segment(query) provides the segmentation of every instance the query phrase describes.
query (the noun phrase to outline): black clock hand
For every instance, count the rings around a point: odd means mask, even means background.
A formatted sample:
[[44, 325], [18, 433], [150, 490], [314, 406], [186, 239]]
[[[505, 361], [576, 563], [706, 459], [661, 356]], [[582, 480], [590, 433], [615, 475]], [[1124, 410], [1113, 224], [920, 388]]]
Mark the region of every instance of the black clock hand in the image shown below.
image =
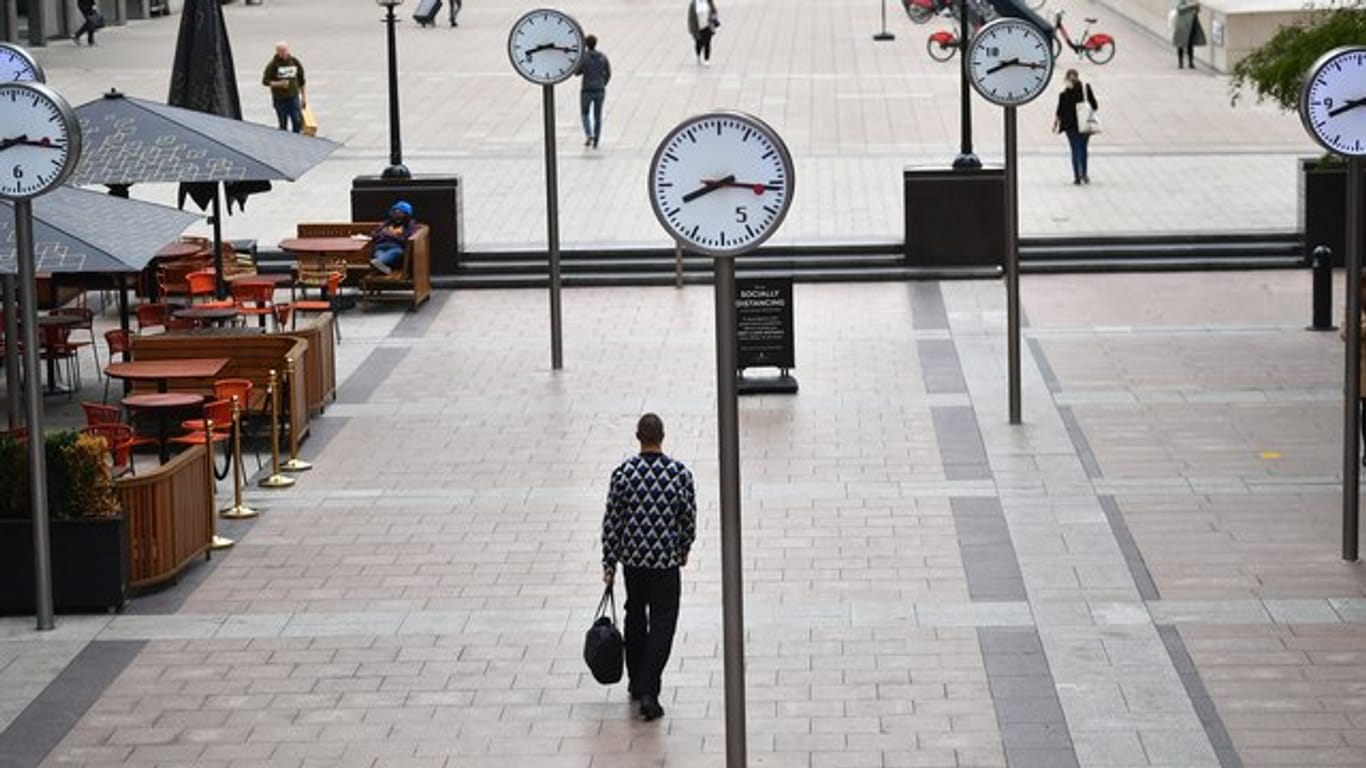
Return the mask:
[[1327, 113], [1328, 117], [1333, 117], [1359, 107], [1366, 106], [1366, 97], [1353, 100], [1347, 100], [1343, 106], [1331, 110]]
[[0, 140], [0, 151], [16, 145], [20, 145], [28, 143], [28, 138], [26, 134], [16, 137]]
[[986, 70], [986, 74], [991, 74], [1011, 66], [1021, 65], [1017, 56], [1016, 58], [1005, 60]]
[[735, 182], [735, 176], [732, 174], [716, 180], [702, 180], [704, 186], [686, 194], [682, 197], [682, 201], [687, 203]]

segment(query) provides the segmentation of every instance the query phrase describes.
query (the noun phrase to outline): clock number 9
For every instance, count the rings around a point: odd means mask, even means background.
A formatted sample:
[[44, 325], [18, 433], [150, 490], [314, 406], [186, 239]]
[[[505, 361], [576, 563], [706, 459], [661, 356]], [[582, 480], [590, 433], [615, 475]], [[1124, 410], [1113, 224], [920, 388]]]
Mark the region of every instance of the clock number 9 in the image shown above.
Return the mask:
[[19, 165], [15, 165], [12, 170], [13, 177], [16, 179], [21, 179], [25, 176], [22, 167]]
[[742, 224], [748, 222], [748, 212], [746, 206], [737, 206], [735, 209], [736, 222]]
[[1323, 104], [1326, 109], [1333, 109], [1333, 99], [1330, 97], [1328, 97], [1323, 100]]

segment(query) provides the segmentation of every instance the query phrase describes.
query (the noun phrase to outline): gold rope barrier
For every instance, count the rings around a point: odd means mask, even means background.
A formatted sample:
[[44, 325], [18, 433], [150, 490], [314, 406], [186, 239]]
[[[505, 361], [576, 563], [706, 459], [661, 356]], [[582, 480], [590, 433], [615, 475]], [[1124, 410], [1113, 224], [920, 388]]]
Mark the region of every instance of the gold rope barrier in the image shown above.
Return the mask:
[[269, 372], [267, 394], [271, 401], [272, 439], [272, 475], [259, 481], [260, 486], [266, 488], [287, 488], [293, 486], [296, 482], [294, 478], [286, 476], [280, 474], [280, 453], [279, 449], [280, 427], [279, 419], [280, 405], [280, 395], [277, 371], [272, 368]]
[[[313, 469], [313, 464], [298, 458], [298, 430], [290, 428], [290, 459], [281, 466], [284, 471], [291, 472], [301, 472]], [[291, 358], [286, 358], [286, 371], [285, 380], [291, 388], [297, 385], [295, 373], [295, 361]]]
[[245, 472], [242, 462], [241, 441], [241, 411], [242, 407], [238, 396], [234, 395], [232, 399], [233, 405], [233, 460], [234, 502], [233, 506], [220, 510], [220, 516], [229, 519], [244, 519], [256, 517], [259, 512], [245, 505], [242, 496]]

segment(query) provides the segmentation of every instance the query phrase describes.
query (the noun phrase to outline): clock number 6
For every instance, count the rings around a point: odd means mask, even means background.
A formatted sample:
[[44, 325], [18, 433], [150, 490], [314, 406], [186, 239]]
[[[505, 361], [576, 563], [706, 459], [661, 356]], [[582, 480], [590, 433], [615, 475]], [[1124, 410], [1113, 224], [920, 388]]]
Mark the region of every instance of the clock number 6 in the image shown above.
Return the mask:
[[17, 179], [21, 179], [25, 176], [22, 167], [19, 165], [15, 165], [12, 170], [13, 177]]
[[736, 222], [742, 224], [748, 222], [748, 212], [746, 206], [737, 206], [735, 209]]

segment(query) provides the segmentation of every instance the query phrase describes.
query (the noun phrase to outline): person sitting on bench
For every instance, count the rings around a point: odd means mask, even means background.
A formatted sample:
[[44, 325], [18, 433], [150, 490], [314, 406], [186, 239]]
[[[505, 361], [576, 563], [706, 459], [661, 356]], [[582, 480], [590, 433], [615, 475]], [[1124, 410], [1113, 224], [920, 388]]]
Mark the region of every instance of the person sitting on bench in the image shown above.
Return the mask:
[[370, 264], [376, 271], [388, 275], [402, 264], [407, 239], [412, 235], [417, 226], [413, 218], [413, 207], [409, 202], [400, 200], [389, 209], [389, 218], [372, 232], [373, 254]]

